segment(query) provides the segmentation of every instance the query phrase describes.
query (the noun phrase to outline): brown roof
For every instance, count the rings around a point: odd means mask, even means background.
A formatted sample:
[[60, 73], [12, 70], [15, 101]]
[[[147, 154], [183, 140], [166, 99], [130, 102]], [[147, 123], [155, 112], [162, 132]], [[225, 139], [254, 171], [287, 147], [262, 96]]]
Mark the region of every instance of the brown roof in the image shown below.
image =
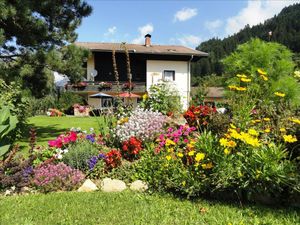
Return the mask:
[[[129, 52], [148, 54], [163, 55], [184, 55], [195, 56], [199, 57], [208, 56], [208, 53], [203, 52], [186, 47], [182, 46], [172, 45], [151, 45], [147, 47], [145, 45], [133, 44], [127, 44], [126, 42], [126, 46]], [[75, 42], [75, 45], [89, 49], [92, 51], [107, 52], [111, 52], [113, 48], [117, 51], [125, 51], [122, 47], [122, 43], [111, 43], [89, 42]]]

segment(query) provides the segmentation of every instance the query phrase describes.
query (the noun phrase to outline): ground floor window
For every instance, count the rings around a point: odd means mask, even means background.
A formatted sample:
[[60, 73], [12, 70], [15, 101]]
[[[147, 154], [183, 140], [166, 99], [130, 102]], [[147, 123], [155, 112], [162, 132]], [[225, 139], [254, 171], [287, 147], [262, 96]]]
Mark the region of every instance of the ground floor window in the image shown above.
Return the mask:
[[163, 80], [166, 81], [175, 81], [175, 71], [173, 70], [164, 70], [163, 73]]

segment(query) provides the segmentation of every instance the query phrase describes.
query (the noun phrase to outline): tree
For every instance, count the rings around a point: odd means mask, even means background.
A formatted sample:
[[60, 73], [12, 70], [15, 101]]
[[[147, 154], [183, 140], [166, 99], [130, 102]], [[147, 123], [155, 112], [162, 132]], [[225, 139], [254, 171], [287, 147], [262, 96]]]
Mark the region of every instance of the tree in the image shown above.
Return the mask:
[[8, 82], [15, 81], [21, 82], [24, 88], [29, 88], [34, 96], [38, 97], [42, 97], [49, 93], [53, 87], [53, 78], [52, 71], [54, 70], [70, 76], [72, 82], [79, 82], [84, 72], [82, 66], [83, 62], [88, 56], [88, 51], [69, 44], [75, 41], [77, 37], [75, 30], [80, 25], [82, 18], [87, 16], [91, 13], [92, 9], [85, 1], [77, 0], [45, 0], [41, 1], [29, 0], [16, 1], [0, 0], [0, 5], [1, 9], [0, 16], [0, 77]]

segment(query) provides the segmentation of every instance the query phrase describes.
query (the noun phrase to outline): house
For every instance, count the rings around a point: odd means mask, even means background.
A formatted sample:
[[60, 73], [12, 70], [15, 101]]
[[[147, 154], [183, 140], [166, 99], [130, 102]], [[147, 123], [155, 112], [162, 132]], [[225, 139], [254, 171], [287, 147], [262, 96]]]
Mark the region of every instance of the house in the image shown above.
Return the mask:
[[[171, 45], [153, 45], [151, 42], [151, 34], [145, 35], [145, 45], [131, 44], [125, 44], [129, 54], [132, 81], [134, 85], [132, 93], [142, 96], [149, 89], [151, 85], [156, 83], [161, 80], [171, 81], [174, 82], [182, 97], [183, 108], [187, 109], [190, 98], [191, 63], [197, 61], [202, 57], [208, 57], [207, 53], [188, 48], [183, 46]], [[112, 58], [112, 51], [115, 50], [116, 54], [116, 60], [121, 88], [126, 89], [126, 81], [128, 83], [126, 61], [126, 56], [124, 48], [124, 43], [103, 43], [81, 42], [75, 42], [77, 46], [89, 49], [92, 53], [86, 64], [87, 72], [87, 85], [69, 87], [68, 89], [78, 92], [87, 96], [94, 94], [100, 91], [104, 92], [105, 94], [116, 95], [117, 91], [116, 84], [114, 76]], [[100, 103], [96, 99], [88, 98], [89, 104], [95, 106]]]

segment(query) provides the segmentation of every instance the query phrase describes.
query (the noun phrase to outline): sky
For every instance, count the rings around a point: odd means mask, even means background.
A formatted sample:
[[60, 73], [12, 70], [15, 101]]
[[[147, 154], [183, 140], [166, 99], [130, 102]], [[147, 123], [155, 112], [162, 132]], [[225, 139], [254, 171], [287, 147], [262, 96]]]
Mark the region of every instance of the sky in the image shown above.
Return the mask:
[[277, 14], [286, 6], [296, 3], [300, 3], [300, 0], [196, 0], [190, 1], [178, 0], [174, 1], [156, 0], [146, 1], [140, 0], [122, 1], [86, 0], [93, 8], [92, 14], [88, 17], [83, 19], [82, 23], [77, 30], [78, 36], [77, 41], [86, 42], [122, 42], [140, 44], [144, 44], [144, 35], [148, 33], [152, 35], [152, 44], [171, 45], [183, 45], [191, 48], [195, 48], [202, 42], [214, 37], [224, 38], [237, 32], [248, 24], [251, 26], [261, 23], [265, 20], [272, 17]]

